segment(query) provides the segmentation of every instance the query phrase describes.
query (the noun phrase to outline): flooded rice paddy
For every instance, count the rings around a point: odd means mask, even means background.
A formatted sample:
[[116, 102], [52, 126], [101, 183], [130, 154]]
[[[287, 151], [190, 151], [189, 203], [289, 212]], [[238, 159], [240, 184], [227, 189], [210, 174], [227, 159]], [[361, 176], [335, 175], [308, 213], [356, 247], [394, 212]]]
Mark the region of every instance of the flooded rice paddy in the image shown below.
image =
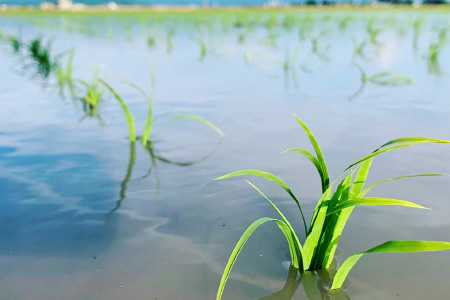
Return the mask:
[[[393, 138], [405, 136], [426, 136], [450, 140], [450, 20], [448, 10], [331, 10], [263, 10], [182, 12], [52, 13], [9, 12], [0, 14], [1, 43], [0, 48], [0, 199], [0, 296], [4, 299], [214, 299], [225, 263], [240, 235], [253, 220], [263, 216], [275, 216], [274, 209], [241, 179], [212, 180], [231, 171], [253, 168], [271, 172], [284, 179], [299, 197], [308, 220], [321, 193], [319, 177], [310, 162], [295, 153], [279, 154], [290, 147], [310, 148], [309, 141], [291, 114], [300, 116], [314, 132], [324, 152], [332, 180], [350, 164]], [[329, 273], [305, 274], [301, 280], [289, 270], [289, 249], [277, 226], [265, 225], [255, 232], [239, 256], [222, 299], [447, 299], [450, 274], [449, 252], [368, 255], [355, 266], [343, 291], [329, 292]], [[336, 255], [338, 265], [348, 256], [392, 239], [450, 240], [450, 177], [413, 178], [379, 186], [373, 195], [415, 201], [433, 210], [418, 210], [396, 207], [357, 207], [344, 231]], [[449, 145], [424, 145], [395, 151], [375, 159], [368, 181], [372, 183], [386, 178], [419, 173], [450, 173]], [[148, 148], [138, 141], [130, 144], [128, 123], [121, 105], [98, 79], [108, 82], [123, 99], [133, 116], [138, 137], [143, 133], [150, 103], [134, 85], [153, 98], [154, 123]], [[297, 229], [303, 227], [294, 202], [276, 184], [257, 179], [252, 180], [281, 208]], [[195, 119], [171, 120], [167, 113], [196, 114], [210, 121], [225, 133], [225, 138]], [[49, 49], [49, 59], [66, 71], [66, 77], [45, 71], [44, 52]], [[41, 47], [34, 58], [28, 47], [39, 38]], [[12, 38], [27, 46], [16, 51]]]

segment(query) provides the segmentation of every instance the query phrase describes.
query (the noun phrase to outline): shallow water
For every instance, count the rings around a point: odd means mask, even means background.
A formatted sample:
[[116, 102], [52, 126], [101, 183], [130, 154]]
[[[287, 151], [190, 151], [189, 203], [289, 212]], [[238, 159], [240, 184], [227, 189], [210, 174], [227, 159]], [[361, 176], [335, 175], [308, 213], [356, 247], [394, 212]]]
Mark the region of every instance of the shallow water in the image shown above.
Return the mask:
[[[74, 77], [89, 81], [96, 73], [117, 89], [134, 115], [138, 134], [142, 134], [148, 105], [146, 100], [120, 79], [127, 79], [154, 95], [156, 115], [171, 111], [196, 113], [212, 121], [226, 133], [224, 141], [209, 128], [193, 121], [178, 121], [166, 126], [155, 126], [154, 150], [168, 160], [153, 164], [150, 155], [137, 143], [133, 165], [126, 120], [118, 103], [107, 92], [101, 105], [101, 121], [86, 117], [77, 102], [58, 93], [53, 77], [44, 88], [42, 77], [33, 76], [33, 69], [23, 70], [25, 62], [3, 44], [0, 53], [1, 102], [0, 119], [0, 186], [2, 205], [0, 211], [0, 290], [2, 299], [213, 299], [226, 261], [239, 236], [252, 221], [261, 216], [275, 216], [273, 209], [239, 178], [216, 182], [211, 180], [230, 171], [253, 168], [272, 172], [285, 180], [299, 196], [308, 219], [320, 194], [319, 176], [308, 161], [294, 154], [278, 154], [289, 147], [311, 147], [292, 115], [297, 114], [311, 127], [321, 145], [333, 179], [350, 164], [389, 140], [401, 136], [427, 136], [449, 139], [450, 46], [444, 42], [437, 65], [429, 65], [425, 57], [429, 44], [437, 40], [442, 29], [449, 26], [447, 13], [389, 12], [294, 12], [292, 24], [280, 12], [268, 29], [260, 24], [271, 24], [273, 14], [260, 13], [241, 20], [230, 13], [222, 15], [148, 17], [144, 14], [112, 16], [67, 16], [1, 15], [0, 24], [3, 34], [17, 34], [27, 41], [39, 36], [52, 41], [53, 54], [74, 48]], [[368, 255], [355, 266], [344, 291], [327, 293], [326, 273], [317, 280], [314, 274], [305, 274], [301, 283], [290, 282], [283, 291], [270, 299], [330, 299], [446, 299], [450, 269], [449, 252], [436, 253]], [[392, 239], [450, 240], [449, 177], [410, 179], [380, 186], [372, 195], [410, 200], [429, 207], [432, 211], [390, 207], [362, 207], [355, 210], [344, 232], [337, 253], [337, 262], [341, 263], [347, 256]], [[289, 250], [277, 228], [267, 224], [254, 234], [240, 255], [225, 290], [224, 299], [260, 299], [283, 289], [288, 272]], [[450, 173], [449, 147], [445, 145], [424, 145], [395, 151], [375, 159], [369, 182], [402, 175], [422, 173]], [[354, 60], [369, 75], [387, 71], [413, 78], [413, 84], [397, 86], [365, 84], [361, 92], [361, 72], [349, 62], [353, 59], [353, 41], [362, 42], [367, 36], [365, 25], [372, 19], [383, 30], [378, 37], [378, 45], [371, 44]], [[294, 203], [274, 184], [254, 178], [254, 182], [276, 203], [301, 232], [301, 223]], [[419, 34], [414, 38], [414, 21], [424, 19]], [[156, 80], [153, 88], [148, 60], [153, 62]], [[199, 39], [206, 43], [206, 55], [201, 56]], [[149, 35], [157, 40], [153, 48], [146, 45]], [[318, 37], [318, 50], [314, 53], [311, 38]], [[291, 62], [286, 74], [282, 64], [287, 56]], [[170, 43], [167, 37], [168, 27], [175, 32]], [[338, 26], [350, 13], [351, 19], [347, 25]], [[186, 167], [177, 163], [190, 161], [199, 161]]]

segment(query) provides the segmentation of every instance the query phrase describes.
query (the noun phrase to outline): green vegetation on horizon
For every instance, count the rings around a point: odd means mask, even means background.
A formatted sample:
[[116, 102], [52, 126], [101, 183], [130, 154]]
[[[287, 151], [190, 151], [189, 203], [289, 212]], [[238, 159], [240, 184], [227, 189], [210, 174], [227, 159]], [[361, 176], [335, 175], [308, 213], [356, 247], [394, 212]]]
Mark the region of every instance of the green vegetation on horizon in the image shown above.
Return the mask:
[[[284, 235], [288, 243], [292, 266], [302, 272], [329, 269], [334, 259], [335, 252], [340, 238], [347, 221], [356, 206], [367, 205], [392, 205], [423, 209], [427, 209], [419, 204], [404, 200], [378, 197], [366, 197], [367, 193], [379, 185], [391, 181], [414, 177], [433, 176], [438, 176], [442, 174], [421, 174], [398, 177], [384, 180], [368, 186], [364, 187], [373, 159], [379, 155], [393, 150], [426, 143], [437, 143], [450, 144], [450, 141], [423, 137], [405, 137], [389, 141], [370, 154], [350, 165], [331, 184], [329, 179], [327, 165], [319, 145], [312, 132], [302, 120], [295, 115], [297, 121], [307, 135], [314, 149], [314, 154], [304, 148], [292, 148], [283, 152], [296, 152], [304, 156], [314, 164], [320, 176], [322, 189], [322, 194], [318, 201], [308, 227], [299, 200], [283, 180], [270, 173], [252, 169], [237, 171], [222, 176], [216, 179], [223, 179], [238, 176], [255, 176], [264, 178], [274, 182], [286, 191], [296, 204], [303, 222], [306, 239], [302, 244], [290, 222], [276, 205], [258, 188], [253, 184], [246, 180], [248, 184], [256, 190], [273, 207], [280, 217], [280, 219], [264, 217], [253, 222], [245, 231], [237, 243], [227, 263], [220, 282], [216, 299], [220, 300], [232, 268], [241, 250], [252, 233], [261, 225], [268, 222], [275, 222]], [[397, 253], [450, 250], [450, 242], [432, 241], [406, 241], [401, 240], [383, 243], [368, 250], [348, 257], [337, 271], [331, 286], [331, 290], [340, 289], [351, 269], [364, 254], [385, 252]], [[345, 177], [338, 183], [343, 176]]]

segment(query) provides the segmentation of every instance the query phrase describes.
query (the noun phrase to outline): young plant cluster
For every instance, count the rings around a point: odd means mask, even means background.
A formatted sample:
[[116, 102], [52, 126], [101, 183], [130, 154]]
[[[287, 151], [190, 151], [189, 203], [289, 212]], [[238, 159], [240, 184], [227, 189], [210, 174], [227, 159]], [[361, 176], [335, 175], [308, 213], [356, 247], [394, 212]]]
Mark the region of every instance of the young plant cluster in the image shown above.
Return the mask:
[[[334, 181], [330, 182], [327, 165], [319, 145], [312, 132], [302, 120], [295, 115], [297, 121], [307, 135], [313, 147], [315, 154], [303, 148], [292, 148], [283, 152], [296, 152], [306, 157], [316, 168], [320, 177], [322, 189], [322, 194], [317, 203], [308, 227], [299, 200], [284, 181], [271, 173], [253, 169], [237, 171], [222, 176], [216, 179], [223, 179], [238, 176], [258, 176], [274, 182], [284, 189], [295, 202], [303, 222], [306, 240], [302, 243], [290, 222], [276, 205], [257, 187], [249, 181], [246, 182], [257, 191], [275, 210], [279, 214], [280, 219], [264, 217], [253, 222], [245, 231], [237, 243], [227, 263], [220, 282], [216, 299], [221, 299], [226, 282], [237, 257], [251, 234], [261, 225], [268, 222], [275, 222], [288, 242], [292, 265], [296, 270], [307, 271], [329, 269], [333, 262], [337, 246], [347, 221], [356, 206], [373, 205], [391, 205], [422, 209], [426, 208], [410, 201], [389, 198], [365, 196], [367, 193], [379, 185], [391, 181], [414, 177], [433, 176], [438, 176], [442, 174], [421, 174], [397, 177], [384, 180], [365, 187], [367, 177], [372, 163], [375, 157], [390, 151], [415, 145], [429, 143], [450, 144], [450, 141], [423, 137], [405, 137], [389, 141], [368, 155], [351, 164]], [[450, 242], [436, 241], [402, 240], [396, 240], [383, 243], [363, 252], [352, 255], [345, 260], [337, 271], [331, 286], [332, 290], [340, 289], [351, 269], [364, 254], [389, 252], [396, 253], [427, 251], [437, 251], [450, 249]]]

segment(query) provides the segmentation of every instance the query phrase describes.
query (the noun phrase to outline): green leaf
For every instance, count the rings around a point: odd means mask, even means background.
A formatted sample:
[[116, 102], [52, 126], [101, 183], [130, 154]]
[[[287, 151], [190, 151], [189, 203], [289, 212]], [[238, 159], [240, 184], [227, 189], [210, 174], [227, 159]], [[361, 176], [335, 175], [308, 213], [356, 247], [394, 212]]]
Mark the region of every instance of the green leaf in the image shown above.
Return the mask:
[[153, 97], [150, 97], [149, 102], [148, 112], [147, 115], [146, 122], [142, 136], [141, 141], [144, 146], [147, 145], [148, 140], [150, 140], [151, 134], [152, 121], [153, 105], [153, 101], [154, 101]]
[[395, 139], [388, 142], [381, 146], [380, 148], [390, 145], [395, 144], [409, 142], [421, 142], [440, 143], [450, 143], [450, 141], [446, 140], [430, 138], [426, 137], [403, 137], [401, 138]]
[[342, 265], [338, 270], [334, 278], [331, 288], [333, 290], [341, 288], [342, 285], [351, 269], [356, 263], [364, 254], [371, 253], [397, 253], [420, 252], [435, 251], [450, 250], [450, 242], [434, 241], [420, 241], [414, 240], [410, 241], [406, 240], [399, 240], [397, 241], [390, 241], [386, 242], [368, 250], [351, 256], [346, 259]]
[[[350, 216], [353, 211], [354, 207], [351, 207], [344, 209], [340, 212], [334, 225], [334, 229], [332, 237], [331, 242], [328, 246], [325, 256], [323, 266], [327, 269], [329, 268], [334, 258], [335, 252], [344, 228]], [[359, 193], [363, 187], [367, 177], [373, 158], [363, 161], [356, 175], [355, 179], [351, 188], [350, 195], [347, 195], [347, 201], [349, 196], [351, 198]], [[346, 199], [343, 197], [341, 197], [341, 199]]]
[[98, 80], [111, 92], [121, 105], [126, 116], [129, 128], [129, 138], [132, 143], [136, 140], [136, 135], [135, 130], [133, 117], [131, 113], [128, 109], [125, 102], [120, 96], [109, 84], [104, 81], [100, 79]]
[[374, 158], [370, 158], [361, 164], [354, 181], [351, 190], [351, 196], [355, 196], [359, 194], [363, 188], [369, 171]]
[[282, 154], [289, 152], [297, 152], [304, 155], [305, 157], [313, 163], [317, 170], [320, 176], [322, 186], [325, 186], [326, 184], [326, 177], [327, 175], [323, 173], [322, 167], [317, 158], [307, 150], [302, 148], [291, 148], [286, 150], [281, 153]]
[[355, 196], [359, 198], [360, 198], [365, 196], [369, 191], [381, 184], [386, 182], [398, 180], [408, 178], [418, 177], [435, 176], [444, 176], [444, 174], [432, 173], [428, 174], [420, 174], [404, 176], [397, 177], [384, 180], [380, 181], [369, 186], [363, 190], [359, 192], [360, 193]]
[[182, 114], [184, 115], [179, 115], [174, 117], [168, 121], [166, 125], [169, 123], [179, 120], [184, 119], [190, 119], [198, 121], [208, 126], [215, 131], [222, 137], [226, 136], [225, 135], [222, 130], [218, 128], [218, 127], [208, 120], [200, 116], [192, 114]]
[[430, 209], [414, 203], [409, 201], [394, 199], [389, 198], [369, 197], [363, 198], [354, 198], [340, 203], [334, 207], [331, 211], [327, 212], [327, 216], [335, 213], [346, 208], [351, 207], [362, 205], [392, 205], [410, 207], [415, 208]]
[[299, 269], [299, 264], [298, 251], [300, 254], [303, 261], [304, 254], [304, 252], [301, 244], [292, 226], [288, 220], [284, 215], [278, 208], [264, 193], [248, 180], [245, 180], [248, 184], [254, 188], [258, 193], [268, 201], [277, 212], [280, 216], [284, 222], [289, 228], [291, 232], [294, 239], [295, 244], [294, 242], [295, 249], [290, 249], [295, 251], [291, 252], [292, 264], [295, 268]]
[[222, 296], [224, 288], [232, 268], [240, 252], [252, 233], [261, 225], [269, 221], [276, 222], [280, 229], [285, 235], [290, 247], [292, 247], [292, 238], [289, 227], [281, 220], [265, 217], [263, 217], [253, 222], [244, 232], [234, 248], [226, 265], [221, 279], [217, 293], [216, 300], [220, 300]]
[[303, 263], [304, 267], [304, 270], [308, 270], [310, 268], [314, 252], [315, 252], [322, 231], [323, 225], [325, 219], [327, 207], [320, 205], [325, 201], [329, 199], [331, 195], [331, 186], [322, 195], [318, 202], [318, 206], [316, 208], [310, 225], [309, 232], [304, 244], [304, 259]]
[[357, 161], [346, 168], [343, 173], [345, 172], [354, 166], [366, 160], [376, 156], [396, 149], [401, 148], [407, 147], [419, 144], [427, 143], [429, 142], [433, 143], [433, 141], [429, 140], [418, 140], [416, 141], [412, 141], [401, 144], [397, 144], [389, 147], [384, 148], [380, 148], [376, 150], [370, 154]]
[[302, 217], [304, 225], [305, 233], [307, 233], [307, 228], [306, 223], [303, 212], [301, 208], [301, 206], [298, 200], [292, 192], [285, 182], [278, 177], [268, 172], [266, 172], [254, 169], [247, 169], [229, 173], [214, 179], [215, 180], [219, 180], [232, 177], [238, 176], [249, 175], [261, 177], [272, 181], [276, 183], [284, 189], [291, 197], [296, 203], [298, 207]]
[[317, 157], [317, 159], [321, 167], [322, 172], [325, 179], [322, 188], [322, 192], [326, 192], [324, 191], [328, 188], [329, 182], [329, 177], [326, 162], [324, 158], [320, 147], [312, 132], [307, 126], [299, 117], [294, 114], [294, 116], [307, 135], [316, 153]]

